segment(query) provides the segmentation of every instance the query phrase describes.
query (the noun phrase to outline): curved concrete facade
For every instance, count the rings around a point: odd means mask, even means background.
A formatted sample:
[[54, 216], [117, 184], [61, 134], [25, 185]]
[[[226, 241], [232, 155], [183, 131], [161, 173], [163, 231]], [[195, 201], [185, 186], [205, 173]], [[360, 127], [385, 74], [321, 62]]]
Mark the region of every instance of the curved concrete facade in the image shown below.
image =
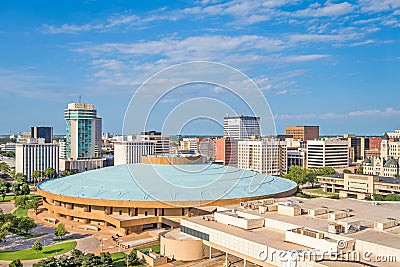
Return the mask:
[[165, 233], [161, 234], [160, 239], [160, 254], [166, 257], [181, 261], [192, 261], [199, 260], [203, 258], [203, 243], [201, 239], [196, 239], [188, 237], [187, 240], [184, 236], [182, 237], [183, 234], [178, 229], [170, 232]]

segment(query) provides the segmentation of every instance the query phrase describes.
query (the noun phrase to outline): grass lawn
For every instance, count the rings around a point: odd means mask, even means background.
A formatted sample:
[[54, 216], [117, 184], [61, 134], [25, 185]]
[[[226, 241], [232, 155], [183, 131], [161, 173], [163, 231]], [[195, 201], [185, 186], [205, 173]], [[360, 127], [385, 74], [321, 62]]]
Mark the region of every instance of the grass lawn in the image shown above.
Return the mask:
[[28, 213], [28, 209], [24, 209], [19, 207], [13, 212], [13, 216], [14, 215], [18, 217], [24, 217], [28, 216], [27, 213]]
[[122, 267], [126, 266], [126, 254], [122, 252], [118, 252], [116, 253], [112, 253], [111, 255], [113, 262], [113, 266], [116, 267]]
[[[334, 197], [338, 197], [338, 195], [337, 193], [325, 192], [320, 188], [316, 188], [312, 189], [303, 189], [304, 193], [317, 197], [327, 197], [331, 198]], [[316, 194], [318, 195], [313, 195]]]
[[[13, 195], [7, 195], [3, 201], [2, 197], [0, 197], [0, 202], [1, 202], [5, 201], [3, 202], [14, 200], [15, 198], [15, 196]], [[41, 199], [42, 197], [38, 195], [34, 194], [31, 194], [27, 195], [28, 199], [38, 198]]]
[[0, 260], [12, 261], [13, 259], [27, 260], [45, 258], [53, 256], [67, 252], [73, 249], [76, 245], [76, 241], [72, 241], [74, 242], [69, 242], [61, 243], [49, 246], [45, 246], [42, 251], [36, 253], [33, 249], [14, 251], [0, 251]]

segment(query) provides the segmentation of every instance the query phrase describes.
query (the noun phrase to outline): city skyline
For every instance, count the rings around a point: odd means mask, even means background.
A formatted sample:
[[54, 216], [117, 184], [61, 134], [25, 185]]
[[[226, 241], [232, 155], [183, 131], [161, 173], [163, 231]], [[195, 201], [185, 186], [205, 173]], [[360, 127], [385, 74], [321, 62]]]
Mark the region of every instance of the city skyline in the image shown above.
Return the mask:
[[[3, 26], [1, 30], [3, 59], [0, 65], [0, 97], [3, 101], [0, 111], [3, 115], [0, 134], [27, 130], [34, 125], [54, 126], [54, 134], [65, 134], [64, 108], [82, 96], [82, 102], [93, 103], [101, 113], [104, 121], [104, 132], [121, 133], [125, 110], [136, 89], [153, 74], [172, 65], [195, 60], [215, 61], [230, 65], [246, 74], [259, 86], [269, 103], [275, 118], [277, 133], [284, 133], [284, 127], [290, 125], [320, 125], [321, 135], [352, 133], [363, 135], [378, 135], [398, 128], [395, 118], [400, 115], [400, 107], [393, 94], [400, 79], [394, 72], [399, 67], [400, 59], [398, 42], [400, 2], [395, 0], [377, 1], [298, 1], [285, 0], [262, 3], [256, 1], [178, 1], [167, 6], [161, 1], [136, 4], [89, 1], [78, 3], [44, 1], [39, 3], [4, 1], [0, 5], [0, 18]], [[188, 132], [215, 135], [214, 128], [222, 136], [222, 128], [194, 123]], [[175, 96], [175, 104], [194, 94]]]

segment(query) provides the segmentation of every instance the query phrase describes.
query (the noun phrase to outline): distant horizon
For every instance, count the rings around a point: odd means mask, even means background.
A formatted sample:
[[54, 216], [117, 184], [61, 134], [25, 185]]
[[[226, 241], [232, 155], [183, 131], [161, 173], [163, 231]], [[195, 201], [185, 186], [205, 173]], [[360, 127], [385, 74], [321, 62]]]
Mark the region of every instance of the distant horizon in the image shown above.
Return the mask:
[[[345, 2], [325, 0], [309, 1], [257, 1], [253, 0], [199, 1], [153, 1], [131, 2], [109, 1], [19, 1], [3, 0], [1, 4], [0, 25], [8, 25], [0, 31], [2, 58], [0, 64], [1, 132], [7, 134], [13, 129], [24, 130], [33, 125], [52, 125], [55, 133], [65, 132], [64, 110], [69, 102], [93, 103], [99, 115], [103, 118], [103, 132], [121, 132], [125, 113], [133, 96], [149, 78], [171, 67], [190, 62], [213, 62], [241, 72], [254, 83], [267, 101], [274, 117], [278, 134], [283, 132], [286, 125], [319, 125], [324, 135], [336, 135], [343, 131], [365, 135], [378, 135], [396, 126], [400, 113], [400, 103], [395, 95], [400, 79], [396, 71], [400, 69], [400, 17], [400, 4], [399, 0], [377, 1], [370, 0]], [[157, 118], [190, 101], [207, 97], [215, 99], [221, 104], [240, 112], [243, 108], [228, 96], [233, 84], [206, 84], [200, 89], [186, 82], [183, 86], [174, 87], [157, 102]], [[182, 132], [196, 132], [200, 135], [219, 132], [222, 127], [211, 125], [188, 128]], [[254, 93], [245, 88], [237, 97], [245, 100]], [[198, 113], [213, 108], [217, 105], [205, 105]], [[177, 120], [172, 120], [170, 127], [180, 128]], [[165, 82], [156, 87], [164, 90]], [[175, 80], [171, 74], [165, 81]], [[158, 90], [153, 90], [150, 95], [155, 96]]]
[[[384, 133], [384, 132], [381, 134], [367, 134], [369, 135], [354, 133], [332, 134], [320, 134], [320, 137], [340, 137], [346, 134], [356, 134], [357, 137], [382, 137]], [[203, 134], [199, 135], [193, 134], [185, 134], [181, 135], [173, 134], [167, 134], [165, 135], [172, 136], [192, 137], [223, 137], [223, 135]], [[53, 137], [59, 138], [60, 137], [65, 137], [65, 134], [53, 134]], [[1, 139], [6, 137], [6, 138], [10, 136], [9, 134], [0, 134]], [[121, 136], [121, 134], [108, 132], [108, 133], [112, 135]], [[275, 136], [281, 135], [285, 135], [285, 133], [279, 133]], [[103, 132], [103, 134], [105, 133], [107, 132]], [[390, 132], [392, 131], [387, 131]]]

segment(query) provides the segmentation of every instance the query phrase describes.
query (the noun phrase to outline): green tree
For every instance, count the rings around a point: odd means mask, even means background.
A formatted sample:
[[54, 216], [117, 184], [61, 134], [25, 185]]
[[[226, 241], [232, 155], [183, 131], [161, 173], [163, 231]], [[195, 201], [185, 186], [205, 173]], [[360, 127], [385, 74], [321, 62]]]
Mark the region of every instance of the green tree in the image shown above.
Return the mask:
[[27, 208], [28, 197], [25, 195], [20, 195], [22, 196], [17, 196], [15, 199], [14, 204], [17, 208], [18, 207], [25, 209]]
[[10, 169], [7, 163], [5, 162], [0, 162], [0, 172], [2, 172], [2, 173], [7, 175], [8, 173], [9, 175]]
[[13, 193], [15, 197], [21, 195], [20, 185], [17, 183], [13, 183], [11, 187]]
[[363, 166], [361, 166], [357, 169], [356, 173], [359, 174], [363, 174]]
[[27, 234], [29, 231], [37, 226], [33, 219], [28, 217], [21, 217], [19, 218], [18, 219], [18, 230], [25, 232]]
[[347, 169], [345, 169], [344, 168], [343, 173], [351, 173], [351, 171]]
[[394, 178], [400, 178], [400, 174], [396, 174], [395, 173]]
[[77, 266], [72, 264], [72, 258], [67, 256], [68, 255], [64, 255], [60, 256], [57, 260], [57, 267], [66, 267]]
[[137, 264], [138, 260], [136, 250], [133, 249], [127, 256], [127, 265], [129, 266], [133, 266]]
[[36, 251], [36, 253], [37, 253], [43, 249], [43, 247], [41, 243], [37, 240], [37, 242], [36, 240], [32, 247], [32, 249]]
[[0, 242], [2, 242], [5, 238], [5, 237], [11, 226], [11, 222], [3, 222], [5, 223], [0, 223]]
[[317, 175], [332, 175], [336, 173], [336, 171], [331, 167], [324, 166], [326, 167], [316, 168], [315, 170]]
[[101, 264], [100, 266], [103, 267], [113, 267], [113, 261], [110, 253], [108, 252], [101, 252], [99, 256]]
[[12, 260], [14, 261], [10, 262], [9, 267], [23, 267], [23, 265], [21, 261], [19, 260], [21, 259], [15, 259], [17, 260]]
[[72, 250], [71, 255], [71, 261], [73, 265], [74, 266], [79, 266], [83, 260], [84, 256], [83, 252], [77, 249], [73, 249], [75, 250]]
[[30, 188], [28, 184], [27, 183], [23, 183], [21, 187], [21, 194], [24, 195], [29, 195], [30, 193]]
[[16, 173], [15, 176], [14, 180], [18, 183], [21, 184], [25, 182], [26, 182], [26, 176], [24, 174], [20, 173]]
[[306, 176], [306, 181], [309, 183], [311, 183], [313, 189], [315, 183], [317, 182], [317, 175], [313, 170], [307, 169]]
[[[33, 267], [58, 267], [60, 266], [57, 259], [53, 257], [49, 257], [51, 258], [46, 258], [41, 260], [37, 263], [33, 264]], [[71, 266], [80, 266], [78, 265], [67, 265], [64, 267]]]
[[384, 201], [385, 200], [384, 196], [383, 196], [379, 194], [373, 194], [373, 199], [376, 201]]
[[83, 267], [97, 267], [101, 265], [100, 257], [98, 257], [92, 253], [88, 253], [85, 255], [84, 256], [80, 266]]
[[59, 237], [61, 241], [61, 239], [62, 237], [66, 235], [67, 232], [63, 223], [59, 223], [55, 229], [55, 235]]
[[388, 201], [400, 201], [400, 195], [398, 194], [388, 194], [387, 196], [386, 194], [385, 200]]
[[32, 198], [34, 199], [29, 200], [27, 204], [27, 208], [30, 209], [34, 209], [35, 214], [37, 214], [38, 208], [40, 204], [40, 199], [36, 198]]
[[46, 178], [57, 178], [58, 176], [58, 175], [57, 171], [53, 168], [50, 167], [46, 169], [46, 171], [45, 169], [43, 173]]
[[7, 190], [8, 191], [6, 186], [2, 184], [0, 186], [0, 194], [2, 198], [3, 202], [7, 194]]
[[31, 178], [35, 181], [33, 182], [38, 182], [41, 180], [39, 179], [43, 177], [43, 172], [40, 170], [36, 170], [31, 173]]
[[285, 178], [287, 178], [295, 182], [299, 185], [302, 185], [306, 183], [307, 181], [307, 176], [306, 178], [307, 170], [300, 166], [291, 165], [293, 166], [290, 166], [288, 174], [285, 175]]

